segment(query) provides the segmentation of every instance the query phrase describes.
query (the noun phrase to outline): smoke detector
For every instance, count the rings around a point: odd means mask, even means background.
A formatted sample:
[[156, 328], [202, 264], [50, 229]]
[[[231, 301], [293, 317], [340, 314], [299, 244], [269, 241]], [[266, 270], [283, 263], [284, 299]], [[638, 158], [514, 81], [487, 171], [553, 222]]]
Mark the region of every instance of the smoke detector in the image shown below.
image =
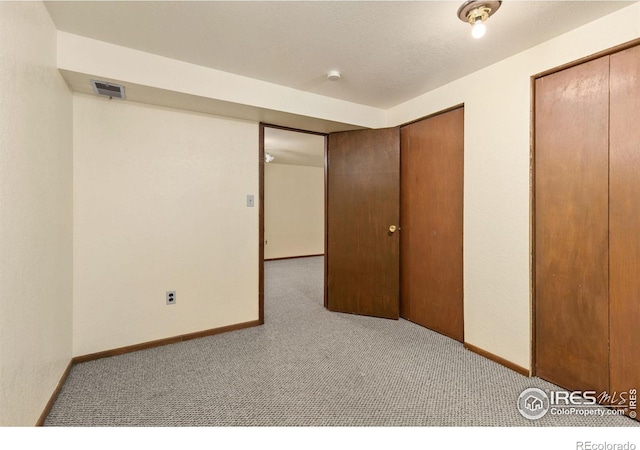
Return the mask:
[[101, 96], [106, 96], [112, 98], [125, 99], [125, 90], [124, 86], [102, 81], [91, 80], [91, 84], [93, 88], [94, 93]]
[[327, 78], [330, 81], [336, 81], [340, 80], [341, 76], [340, 72], [337, 70], [332, 70], [328, 73]]

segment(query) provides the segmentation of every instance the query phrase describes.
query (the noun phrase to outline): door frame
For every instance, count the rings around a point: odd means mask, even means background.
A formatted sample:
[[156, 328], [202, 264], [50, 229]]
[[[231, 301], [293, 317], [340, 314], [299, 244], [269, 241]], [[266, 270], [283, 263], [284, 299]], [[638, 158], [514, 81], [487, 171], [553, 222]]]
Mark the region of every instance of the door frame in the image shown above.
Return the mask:
[[264, 244], [264, 184], [265, 155], [264, 134], [265, 128], [269, 128], [288, 131], [316, 135], [324, 137], [324, 224], [325, 228], [324, 237], [324, 280], [323, 287], [324, 291], [323, 295], [325, 307], [327, 300], [326, 292], [327, 250], [327, 234], [326, 232], [327, 220], [327, 140], [328, 134], [324, 133], [259, 122], [259, 192], [258, 196], [259, 210], [259, 233], [258, 231], [259, 245], [258, 249], [259, 255], [259, 265], [258, 306], [259, 317], [258, 320], [260, 325], [265, 324], [264, 315]]
[[[324, 243], [323, 304], [325, 308], [328, 308], [328, 293], [327, 282], [328, 260], [328, 235], [327, 231], [328, 219], [328, 139], [329, 133], [318, 132], [263, 122], [259, 122], [259, 230], [259, 285], [258, 289], [259, 293], [258, 305], [259, 309], [259, 325], [265, 324], [264, 315], [264, 167], [265, 163], [264, 150], [264, 132], [265, 128], [270, 128], [282, 130], [324, 136]], [[465, 106], [464, 102], [460, 103], [401, 124], [397, 126], [400, 129], [406, 126]], [[464, 244], [463, 246], [463, 262], [464, 260]], [[463, 224], [463, 236], [464, 234], [464, 222]], [[400, 158], [402, 157], [400, 148]], [[464, 288], [463, 290], [463, 300], [464, 298]], [[402, 268], [400, 265], [400, 272]]]
[[536, 91], [535, 87], [537, 79], [589, 62], [604, 56], [609, 56], [636, 46], [640, 45], [640, 39], [634, 39], [634, 40], [615, 46], [542, 72], [536, 74], [530, 77], [530, 191], [530, 203], [529, 207], [530, 213], [530, 312], [531, 316], [530, 325], [530, 331], [531, 341], [530, 354], [531, 376], [537, 376], [536, 363], [536, 340], [537, 336], [536, 307], [537, 298], [535, 286], [536, 286], [536, 232], [535, 207], [536, 181], [535, 165], [536, 161], [535, 140], [536, 124], [535, 120], [536, 112]]

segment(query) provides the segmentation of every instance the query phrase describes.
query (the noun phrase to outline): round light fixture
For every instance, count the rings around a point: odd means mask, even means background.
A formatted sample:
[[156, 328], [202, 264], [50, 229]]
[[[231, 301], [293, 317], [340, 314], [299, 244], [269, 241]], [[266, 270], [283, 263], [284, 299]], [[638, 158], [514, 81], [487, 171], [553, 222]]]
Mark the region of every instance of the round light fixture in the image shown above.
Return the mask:
[[341, 75], [339, 71], [336, 70], [332, 70], [328, 73], [327, 78], [330, 81], [336, 81], [340, 79], [341, 77]]
[[479, 38], [485, 35], [486, 29], [485, 21], [498, 10], [501, 5], [502, 1], [469, 0], [464, 2], [458, 11], [458, 17], [463, 21], [472, 25], [472, 36], [475, 38]]

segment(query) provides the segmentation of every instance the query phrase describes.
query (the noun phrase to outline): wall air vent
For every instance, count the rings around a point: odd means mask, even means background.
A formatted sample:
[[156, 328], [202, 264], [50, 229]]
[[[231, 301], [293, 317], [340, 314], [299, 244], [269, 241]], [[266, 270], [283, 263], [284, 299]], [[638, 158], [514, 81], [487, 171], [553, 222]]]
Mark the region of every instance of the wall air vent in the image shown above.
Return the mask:
[[125, 90], [124, 86], [119, 85], [111, 83], [101, 81], [91, 80], [92, 87], [94, 92], [98, 95], [105, 96], [113, 98], [125, 99]]

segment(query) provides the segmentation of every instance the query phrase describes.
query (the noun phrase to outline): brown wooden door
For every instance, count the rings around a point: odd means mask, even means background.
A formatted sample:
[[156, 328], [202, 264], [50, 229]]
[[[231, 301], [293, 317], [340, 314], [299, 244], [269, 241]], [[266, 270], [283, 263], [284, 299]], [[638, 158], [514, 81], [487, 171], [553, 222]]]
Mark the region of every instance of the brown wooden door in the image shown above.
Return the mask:
[[640, 388], [640, 126], [640, 47], [636, 47], [610, 56], [611, 93], [610, 98], [610, 333], [611, 391], [621, 393]]
[[395, 319], [399, 318], [399, 232], [390, 233], [389, 226], [399, 226], [399, 128], [351, 131], [330, 134], [328, 138], [327, 203], [326, 304], [329, 310]]
[[402, 127], [401, 132], [401, 220], [402, 225], [401, 244], [401, 317], [443, 334], [459, 341], [463, 341], [463, 170], [464, 144], [464, 108], [460, 108]]
[[537, 375], [570, 390], [609, 390], [609, 352], [608, 181], [609, 57], [604, 57], [536, 80], [535, 93], [535, 251], [536, 327], [536, 367]]

